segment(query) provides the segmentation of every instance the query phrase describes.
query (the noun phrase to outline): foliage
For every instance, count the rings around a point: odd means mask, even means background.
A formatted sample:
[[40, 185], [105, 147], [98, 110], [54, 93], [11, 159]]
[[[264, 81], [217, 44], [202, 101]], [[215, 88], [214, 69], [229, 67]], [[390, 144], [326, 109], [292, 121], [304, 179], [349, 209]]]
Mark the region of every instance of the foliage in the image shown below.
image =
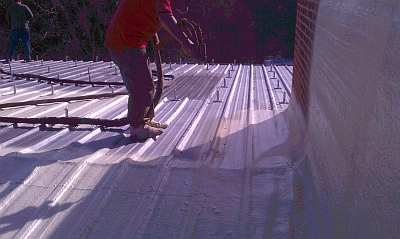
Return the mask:
[[[74, 59], [80, 59], [89, 60], [93, 59], [97, 56], [107, 55], [107, 50], [103, 47], [103, 43], [106, 30], [113, 13], [117, 7], [116, 1], [110, 0], [26, 0], [22, 2], [27, 5], [32, 11], [34, 15], [34, 19], [30, 24], [32, 55], [38, 55], [42, 58], [53, 58], [51, 59], [63, 58], [67, 55]], [[2, 36], [8, 36], [10, 30], [1, 25]], [[1, 53], [5, 55], [8, 49], [3, 48]], [[22, 53], [22, 47], [20, 46], [20, 53]], [[4, 13], [6, 8], [4, 3]], [[4, 39], [6, 43], [9, 39]]]
[[[232, 62], [234, 58], [239, 62], [251, 62], [262, 63], [264, 56], [281, 54], [285, 57], [292, 57], [293, 53], [295, 18], [295, 0], [264, 1], [256, 0], [196, 0], [191, 3], [189, 13], [184, 16], [176, 15], [176, 19], [185, 17], [199, 23], [202, 28], [207, 46], [207, 52], [209, 60], [213, 59], [217, 62]], [[31, 33], [32, 56], [38, 55], [44, 59], [62, 59], [68, 55], [70, 59], [91, 60], [98, 56], [103, 60], [110, 60], [106, 49], [104, 48], [103, 43], [107, 27], [118, 5], [118, 1], [114, 0], [23, 0], [24, 4], [28, 5], [34, 14], [34, 19], [30, 25]], [[174, 40], [170, 40], [162, 53], [164, 61], [179, 61], [179, 58], [191, 60], [182, 53], [178, 43]], [[9, 26], [4, 21], [0, 21], [0, 40], [7, 43], [0, 50], [1, 57], [6, 57], [9, 43]], [[8, 6], [12, 4], [12, 0], [7, 0], [0, 2], [0, 16], [4, 16]], [[21, 45], [18, 49], [19, 54], [23, 53]], [[161, 36], [166, 33], [160, 32]]]

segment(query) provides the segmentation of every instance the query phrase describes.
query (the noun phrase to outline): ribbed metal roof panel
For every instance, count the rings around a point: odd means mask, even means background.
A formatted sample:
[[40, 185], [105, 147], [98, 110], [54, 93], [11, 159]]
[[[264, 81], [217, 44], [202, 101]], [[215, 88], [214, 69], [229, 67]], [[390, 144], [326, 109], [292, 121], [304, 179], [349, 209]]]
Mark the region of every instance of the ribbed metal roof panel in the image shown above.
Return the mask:
[[[248, 237], [257, 238], [268, 236], [279, 237], [291, 231], [288, 220], [293, 198], [292, 188], [293, 174], [285, 147], [288, 133], [282, 112], [287, 108], [290, 97], [292, 66], [233, 65], [216, 64], [207, 66], [192, 64], [163, 64], [164, 73], [175, 75], [175, 79], [168, 82], [162, 100], [156, 109], [156, 120], [170, 123], [169, 127], [156, 141], [148, 140], [144, 143], [130, 143], [123, 133], [128, 131], [128, 126], [102, 129], [96, 126], [81, 126], [74, 128], [61, 125], [42, 127], [38, 125], [0, 123], [0, 216], [0, 238], [40, 238], [125, 238], [129, 237], [158, 238], [173, 238], [193, 236], [201, 238], [223, 237], [238, 238]], [[121, 77], [117, 68], [110, 62], [37, 61], [28, 63], [12, 62], [11, 72], [33, 74], [31, 79], [19, 79], [6, 75], [1, 75], [0, 86], [0, 104], [21, 101], [95, 94], [112, 92], [109, 86], [73, 85], [38, 82], [33, 75], [79, 80], [104, 81], [122, 82]], [[117, 97], [7, 108], [0, 110], [1, 117], [37, 117], [64, 116], [67, 107], [69, 116], [115, 119], [126, 116], [127, 95]], [[124, 87], [114, 86], [114, 91], [125, 91]], [[3, 63], [2, 68], [8, 72], [10, 66]], [[51, 85], [55, 91], [51, 95]]]

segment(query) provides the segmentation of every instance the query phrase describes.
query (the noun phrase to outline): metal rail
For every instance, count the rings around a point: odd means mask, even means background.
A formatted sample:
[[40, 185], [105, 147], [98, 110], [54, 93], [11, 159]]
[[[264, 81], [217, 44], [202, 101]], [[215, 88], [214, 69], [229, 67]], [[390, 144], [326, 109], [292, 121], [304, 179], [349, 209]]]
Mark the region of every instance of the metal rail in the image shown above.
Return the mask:
[[34, 78], [39, 80], [40, 81], [46, 81], [51, 83], [51, 82], [63, 84], [64, 83], [68, 83], [78, 85], [104, 85], [108, 86], [115, 85], [124, 85], [124, 83], [122, 82], [101, 82], [76, 80], [66, 79], [51, 78], [33, 74], [18, 74], [10, 72], [4, 71], [0, 66], [0, 73], [8, 75], [12, 75], [15, 77], [29, 79]]
[[108, 119], [84, 118], [80, 117], [53, 117], [31, 118], [7, 117], [0, 117], [0, 122], [12, 123], [17, 124], [17, 123], [38, 124], [44, 125], [47, 124], [53, 125], [57, 124], [61, 124], [73, 126], [77, 126], [81, 124], [98, 125], [106, 127], [118, 127], [123, 126], [129, 124], [129, 120], [125, 117], [123, 118], [110, 120]]
[[126, 92], [119, 92], [117, 93], [108, 93], [92, 95], [79, 96], [75, 97], [54, 98], [50, 99], [38, 100], [27, 101], [21, 102], [16, 102], [0, 104], [0, 109], [15, 107], [30, 105], [33, 105], [50, 103], [65, 102], [83, 100], [92, 99], [96, 99], [109, 97], [113, 97], [121, 95], [127, 95], [130, 93]]
[[[85, 85], [101, 85], [106, 86], [119, 85], [123, 86], [125, 84], [122, 82], [113, 82], [93, 81], [72, 80], [70, 79], [62, 79], [56, 78], [46, 77], [34, 74], [18, 74], [10, 72], [4, 71], [0, 66], [0, 73], [7, 75], [12, 75], [15, 77], [26, 79], [32, 79], [30, 78], [38, 79], [38, 81], [44, 81], [63, 84], [66, 83], [66, 84]], [[163, 77], [174, 79], [174, 75], [166, 75]], [[152, 70], [152, 74], [153, 76], [157, 76], [157, 71]]]

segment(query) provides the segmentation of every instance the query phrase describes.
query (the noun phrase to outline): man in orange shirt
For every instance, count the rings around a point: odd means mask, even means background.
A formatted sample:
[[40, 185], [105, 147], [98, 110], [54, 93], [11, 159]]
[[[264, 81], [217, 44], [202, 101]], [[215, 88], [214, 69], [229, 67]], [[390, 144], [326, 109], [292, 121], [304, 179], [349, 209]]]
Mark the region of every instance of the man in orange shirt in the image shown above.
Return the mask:
[[108, 28], [104, 44], [109, 50], [112, 59], [119, 68], [125, 85], [129, 93], [128, 110], [128, 118], [130, 121], [131, 140], [140, 140], [155, 137], [162, 134], [164, 129], [168, 127], [167, 124], [154, 121], [154, 96], [155, 90], [149, 66], [149, 60], [146, 50], [147, 42], [153, 38], [158, 41], [157, 32], [163, 27], [182, 44], [184, 53], [189, 55], [194, 54], [195, 49], [194, 44], [190, 41], [179, 27], [172, 11], [172, 7], [180, 13], [187, 12], [189, 0], [122, 0]]

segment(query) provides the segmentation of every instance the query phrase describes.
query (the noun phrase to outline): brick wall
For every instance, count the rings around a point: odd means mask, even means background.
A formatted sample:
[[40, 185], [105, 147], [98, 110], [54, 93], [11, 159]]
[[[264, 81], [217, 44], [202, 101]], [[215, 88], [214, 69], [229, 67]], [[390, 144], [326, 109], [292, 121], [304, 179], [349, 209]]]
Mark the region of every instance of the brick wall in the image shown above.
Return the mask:
[[[301, 161], [306, 171], [302, 178], [303, 182], [305, 205], [302, 210], [304, 222], [306, 226], [305, 238], [397, 238], [400, 234], [400, 123], [400, 4], [394, 0], [371, 1], [367, 0], [322, 0], [318, 2], [299, 1], [296, 34], [295, 69], [293, 79], [293, 89], [297, 98], [290, 102], [291, 111], [298, 114], [289, 115], [292, 119], [305, 114], [307, 125], [299, 130], [298, 125], [290, 126], [302, 147]], [[317, 10], [313, 33], [307, 32], [312, 25], [308, 19], [313, 16], [308, 9]]]
[[308, 104], [308, 90], [311, 64], [312, 52], [312, 48], [314, 40], [314, 35], [315, 25], [318, 9], [318, 1], [314, 0], [299, 0], [297, 3], [296, 30], [295, 39], [295, 46], [293, 80], [292, 91], [299, 104], [305, 118], [307, 118]]

